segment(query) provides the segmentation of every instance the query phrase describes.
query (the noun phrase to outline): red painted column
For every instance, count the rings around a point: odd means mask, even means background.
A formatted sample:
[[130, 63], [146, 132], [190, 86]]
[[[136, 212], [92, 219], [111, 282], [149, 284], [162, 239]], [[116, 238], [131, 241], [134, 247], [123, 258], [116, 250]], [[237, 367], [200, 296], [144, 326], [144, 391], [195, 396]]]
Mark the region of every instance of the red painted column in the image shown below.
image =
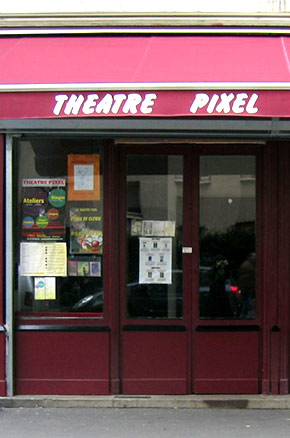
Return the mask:
[[278, 256], [279, 252], [278, 247], [278, 149], [277, 144], [270, 144], [265, 145], [264, 154], [263, 179], [263, 186], [261, 192], [263, 195], [263, 213], [260, 239], [262, 246], [262, 250], [260, 253], [262, 257], [262, 275], [260, 283], [262, 307], [262, 329], [263, 336], [261, 345], [262, 353], [262, 394], [278, 393], [279, 345], [279, 331], [272, 331], [273, 327], [278, 327], [277, 314], [277, 289], [278, 267]]
[[3, 218], [4, 210], [3, 206], [4, 198], [4, 136], [0, 134], [0, 249], [1, 247], [0, 254], [0, 396], [6, 395], [5, 368], [5, 343], [4, 320], [4, 272], [3, 267], [4, 253], [3, 255], [4, 247], [4, 216]]
[[290, 254], [290, 243], [289, 245], [290, 233], [289, 221], [290, 215], [290, 156], [289, 143], [284, 143], [279, 146], [279, 232], [279, 260], [278, 283], [278, 297], [277, 320], [277, 325], [276, 330], [281, 330], [276, 332], [276, 338], [279, 334], [280, 341], [279, 346], [279, 369], [279, 393], [284, 395], [289, 393], [290, 353], [290, 344], [289, 340], [290, 330], [289, 320], [290, 316], [290, 287], [289, 276]]
[[110, 345], [110, 392], [113, 394], [120, 394], [120, 340], [119, 336], [120, 298], [120, 292], [117, 286], [119, 272], [117, 268], [119, 260], [119, 231], [116, 225], [118, 222], [118, 210], [116, 207], [118, 204], [120, 193], [120, 187], [118, 187], [118, 157], [117, 153], [118, 149], [115, 147], [113, 142], [108, 140], [105, 146], [105, 160], [104, 183], [104, 233], [106, 240], [106, 257], [104, 260], [104, 272], [115, 273], [105, 277], [105, 289], [107, 292], [105, 299], [105, 307], [109, 318], [111, 330]]
[[263, 393], [280, 394], [289, 394], [289, 360], [290, 346], [289, 342], [290, 292], [289, 274], [290, 252], [290, 247], [289, 243], [290, 235], [289, 219], [290, 213], [290, 158], [289, 143], [273, 143], [266, 146], [264, 160], [264, 217], [263, 236], [264, 246], [263, 269], [264, 274], [263, 289], [263, 362], [262, 389]]

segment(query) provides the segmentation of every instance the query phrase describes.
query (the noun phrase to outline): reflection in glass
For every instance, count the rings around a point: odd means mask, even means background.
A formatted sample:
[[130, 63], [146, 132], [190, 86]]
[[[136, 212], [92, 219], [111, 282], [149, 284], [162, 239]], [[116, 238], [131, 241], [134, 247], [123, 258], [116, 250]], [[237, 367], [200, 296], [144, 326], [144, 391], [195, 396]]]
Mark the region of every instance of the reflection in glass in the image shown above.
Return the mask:
[[255, 156], [201, 156], [200, 161], [200, 257], [199, 310], [201, 318], [256, 318], [256, 239], [255, 233], [256, 215], [256, 199]]
[[181, 156], [129, 155], [127, 161], [127, 188], [126, 192], [127, 208], [127, 291], [126, 299], [127, 316], [131, 318], [182, 318], [183, 310], [182, 279], [183, 275], [182, 266], [182, 243], [183, 177], [183, 160]]

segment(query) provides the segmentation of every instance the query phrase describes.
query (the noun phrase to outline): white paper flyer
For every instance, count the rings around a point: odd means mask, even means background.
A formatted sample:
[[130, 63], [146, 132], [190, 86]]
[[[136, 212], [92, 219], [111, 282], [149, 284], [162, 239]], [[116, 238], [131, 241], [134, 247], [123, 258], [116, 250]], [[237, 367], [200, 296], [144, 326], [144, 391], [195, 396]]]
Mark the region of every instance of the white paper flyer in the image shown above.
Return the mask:
[[145, 236], [159, 236], [157, 237], [167, 236], [174, 237], [175, 235], [175, 225], [176, 227], [175, 221], [156, 221], [144, 220], [146, 221], [142, 221], [142, 235]]
[[63, 277], [67, 276], [67, 254], [66, 243], [58, 243], [60, 242], [50, 243], [22, 242], [20, 245], [20, 272], [22, 276], [35, 276], [39, 277], [42, 276], [47, 277], [51, 276], [54, 277], [59, 276]]
[[139, 237], [139, 283], [142, 284], [146, 283], [149, 284], [172, 284], [172, 238], [151, 238]]

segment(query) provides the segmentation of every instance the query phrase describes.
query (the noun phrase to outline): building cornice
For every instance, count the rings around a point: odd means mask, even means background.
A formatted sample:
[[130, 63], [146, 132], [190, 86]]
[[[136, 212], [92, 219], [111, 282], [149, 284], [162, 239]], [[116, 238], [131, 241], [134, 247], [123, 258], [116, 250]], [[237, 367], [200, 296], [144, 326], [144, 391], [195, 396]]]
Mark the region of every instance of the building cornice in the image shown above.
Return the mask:
[[41, 33], [45, 28], [51, 33], [62, 33], [99, 32], [108, 33], [113, 31], [123, 33], [128, 31], [138, 33], [151, 32], [155, 33], [172, 32], [177, 33], [182, 32], [193, 33], [210, 31], [214, 28], [229, 33], [230, 29], [233, 33], [241, 32], [254, 33], [258, 31], [266, 33], [279, 33], [290, 27], [290, 13], [282, 13], [229, 14], [221, 13], [123, 13], [117, 12], [115, 13], [81, 13], [83, 14], [72, 13], [60, 14], [62, 13], [44, 14], [39, 13], [33, 14], [10, 14], [4, 13], [0, 14], [0, 29], [3, 31], [19, 33], [25, 32], [36, 33]]

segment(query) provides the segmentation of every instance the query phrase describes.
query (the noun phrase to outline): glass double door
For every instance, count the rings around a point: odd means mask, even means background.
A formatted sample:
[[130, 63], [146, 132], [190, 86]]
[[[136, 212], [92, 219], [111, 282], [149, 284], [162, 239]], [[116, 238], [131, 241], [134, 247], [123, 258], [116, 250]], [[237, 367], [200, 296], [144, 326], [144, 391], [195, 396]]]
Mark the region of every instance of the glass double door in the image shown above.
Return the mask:
[[245, 154], [229, 148], [223, 153], [211, 153], [210, 148], [200, 149], [195, 146], [177, 146], [151, 145], [146, 147], [123, 147], [122, 155], [123, 161], [125, 194], [121, 211], [121, 219], [123, 229], [121, 251], [121, 281], [123, 285], [121, 307], [121, 388], [123, 393], [153, 394], [200, 393], [259, 393], [259, 328], [256, 283], [256, 151]]

